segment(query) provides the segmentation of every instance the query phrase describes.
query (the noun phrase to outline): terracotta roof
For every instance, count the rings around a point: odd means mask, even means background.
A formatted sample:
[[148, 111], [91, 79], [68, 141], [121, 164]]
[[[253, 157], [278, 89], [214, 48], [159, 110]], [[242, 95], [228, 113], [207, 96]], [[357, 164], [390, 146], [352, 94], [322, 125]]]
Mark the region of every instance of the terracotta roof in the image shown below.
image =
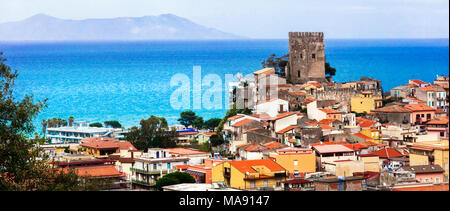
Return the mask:
[[389, 106], [373, 110], [373, 112], [392, 113], [407, 113], [411, 112], [410, 110], [398, 105], [392, 105], [394, 106]]
[[306, 98], [302, 104], [302, 105], [306, 105], [313, 102], [318, 101], [316, 99], [312, 98]]
[[325, 109], [318, 109], [328, 114], [337, 114], [340, 113], [338, 114], [342, 113], [342, 112], [332, 109], [327, 109], [323, 108]]
[[423, 80], [414, 79], [413, 80], [409, 80], [417, 84], [428, 84], [422, 81]]
[[272, 149], [280, 146], [282, 145], [284, 145], [278, 142], [272, 141], [273, 142], [269, 142], [262, 145], [268, 148], [268, 149]]
[[292, 125], [290, 126], [289, 126], [281, 130], [276, 132], [277, 133], [282, 134], [292, 130], [299, 127], [298, 125]]
[[438, 117], [438, 118], [431, 120], [428, 122], [427, 121], [427, 125], [440, 124], [444, 125], [448, 125], [449, 121], [449, 117]]
[[103, 166], [98, 166], [86, 167], [76, 168], [72, 169], [77, 173], [78, 176], [83, 177], [106, 177], [119, 176], [123, 175], [113, 166], [107, 165]]
[[443, 88], [435, 86], [429, 86], [425, 87], [419, 87], [419, 89], [429, 92], [444, 92], [445, 90]]
[[347, 147], [356, 151], [361, 151], [359, 150], [364, 149], [368, 148], [368, 146], [363, 144], [358, 143], [354, 144], [341, 144]]
[[372, 138], [360, 133], [356, 133], [352, 135], [359, 137], [360, 138], [362, 138], [367, 140], [371, 140]]
[[164, 150], [171, 154], [184, 155], [193, 155], [206, 154], [210, 154], [209, 152], [205, 152], [197, 150], [185, 148], [169, 148]]
[[180, 133], [177, 134], [181, 136], [188, 135], [195, 135], [200, 133], [198, 132], [182, 132]]
[[415, 102], [423, 104], [424, 103], [426, 102], [421, 100], [420, 100], [414, 97], [407, 97], [407, 99], [408, 99]]
[[320, 126], [323, 130], [328, 129], [335, 129], [335, 128], [325, 124], [319, 124], [319, 128]]
[[245, 119], [243, 120], [238, 122], [232, 125], [232, 127], [240, 127], [244, 125], [248, 124], [252, 122], [256, 122], [256, 120], [250, 119]]
[[264, 166], [270, 170], [270, 171], [275, 172], [286, 171], [284, 168], [272, 160], [270, 159], [263, 159], [259, 160], [253, 160], [233, 161], [229, 161], [230, 164], [242, 173], [246, 175], [246, 172], [253, 173], [257, 173], [257, 172], [254, 168], [254, 167], [259, 166]]
[[407, 104], [409, 105], [405, 105], [405, 108], [409, 110], [414, 112], [421, 111], [435, 111], [437, 110], [424, 104]]
[[302, 91], [297, 91], [299, 92], [288, 92], [289, 95], [294, 96], [302, 96], [306, 95], [306, 93]]
[[257, 144], [253, 145], [252, 145], [244, 149], [245, 151], [254, 152], [261, 152], [267, 150], [268, 150], [268, 148], [264, 146]]
[[401, 153], [397, 150], [393, 148], [385, 148], [372, 153], [370, 154], [377, 155], [381, 158], [388, 158], [399, 157], [403, 157], [403, 154]]
[[411, 187], [403, 187], [393, 188], [392, 191], [449, 191], [449, 184], [440, 184], [438, 185], [429, 185], [425, 186]]
[[374, 121], [365, 121], [363, 122], [362, 122], [358, 125], [362, 128], [364, 128], [371, 127], [376, 124], [378, 123]]
[[91, 138], [83, 139], [81, 142], [81, 146], [89, 148], [102, 149], [114, 149], [118, 148], [121, 150], [137, 150], [130, 142], [126, 141], [120, 141], [116, 139], [110, 138], [93, 137]]
[[207, 132], [209, 133], [205, 133], [203, 134], [209, 136], [216, 135], [216, 132]]
[[323, 119], [317, 123], [322, 124], [327, 124], [328, 125], [334, 122], [335, 121], [337, 120], [335, 119]]
[[272, 120], [278, 120], [289, 116], [296, 115], [296, 113], [292, 112], [286, 112], [288, 113], [284, 113], [280, 114], [277, 116], [271, 119]]
[[276, 70], [273, 68], [264, 68], [262, 69], [254, 72], [255, 75], [263, 74], [272, 73]]
[[234, 116], [233, 116], [229, 118], [227, 119], [229, 120], [233, 120], [231, 121], [244, 117], [243, 115], [236, 115]]

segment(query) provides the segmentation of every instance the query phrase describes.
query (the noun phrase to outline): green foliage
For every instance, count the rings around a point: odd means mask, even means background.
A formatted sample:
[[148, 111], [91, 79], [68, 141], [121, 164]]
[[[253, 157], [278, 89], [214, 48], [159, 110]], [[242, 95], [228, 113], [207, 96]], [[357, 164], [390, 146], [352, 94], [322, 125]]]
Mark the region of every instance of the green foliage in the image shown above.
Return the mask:
[[217, 118], [214, 118], [207, 120], [204, 125], [205, 125], [205, 128], [210, 130], [214, 130], [217, 126], [218, 127], [221, 121], [221, 119]]
[[217, 135], [212, 135], [210, 138], [210, 142], [213, 147], [218, 146], [224, 144], [224, 140], [222, 135], [219, 135], [215, 134]]
[[204, 122], [203, 117], [200, 117], [196, 116], [196, 117], [192, 123], [192, 126], [197, 129], [200, 130], [204, 128]]
[[199, 145], [199, 150], [205, 152], [212, 152], [212, 150], [209, 143], [205, 142], [207, 143], [203, 143]]
[[104, 122], [105, 126], [109, 127], [107, 126], [109, 126], [113, 128], [122, 128], [122, 125], [117, 121], [106, 121]]
[[103, 127], [102, 123], [96, 122], [98, 123], [93, 123], [88, 126], [90, 127], [95, 127], [99, 128]]
[[155, 188], [160, 191], [164, 190], [162, 188], [162, 187], [172, 185], [186, 183], [196, 183], [195, 178], [194, 178], [190, 175], [188, 173], [182, 172], [175, 172], [164, 176], [158, 179], [156, 182]]
[[175, 130], [169, 131], [166, 119], [154, 116], [152, 116], [146, 120], [141, 120], [140, 124], [141, 126], [140, 128], [136, 127], [131, 128], [129, 133], [127, 134], [126, 139], [135, 146], [138, 150], [147, 150], [148, 148], [152, 148], [156, 147], [161, 148], [167, 148], [176, 147], [176, 142], [177, 134]]
[[329, 76], [334, 76], [336, 73], [336, 69], [332, 67], [329, 63], [325, 63], [325, 74]]
[[[45, 191], [68, 190], [89, 190], [95, 186], [101, 189], [103, 186], [93, 181], [84, 182], [73, 172], [63, 172], [50, 166], [48, 156], [35, 144], [43, 142], [37, 135], [32, 139], [26, 138], [33, 135], [35, 129], [32, 122], [39, 112], [43, 110], [46, 106], [46, 100], [35, 103], [32, 96], [26, 95], [21, 101], [17, 101], [13, 95], [14, 82], [18, 75], [16, 71], [12, 71], [10, 67], [5, 64], [6, 59], [1, 56], [3, 55], [0, 51], [0, 155], [0, 191]], [[53, 118], [52, 125], [56, 122], [57, 118]], [[60, 124], [64, 123], [61, 120]]]
[[180, 118], [178, 120], [180, 123], [186, 127], [187, 127], [193, 124], [194, 121], [197, 117], [195, 113], [196, 112], [190, 111], [185, 111], [180, 114]]

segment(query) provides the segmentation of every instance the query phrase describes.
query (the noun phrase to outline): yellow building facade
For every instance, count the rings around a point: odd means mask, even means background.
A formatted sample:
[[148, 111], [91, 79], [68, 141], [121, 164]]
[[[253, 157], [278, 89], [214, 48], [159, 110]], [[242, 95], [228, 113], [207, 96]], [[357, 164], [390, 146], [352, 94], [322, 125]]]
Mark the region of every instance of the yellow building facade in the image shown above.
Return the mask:
[[286, 172], [290, 175], [296, 173], [309, 173], [316, 172], [316, 160], [315, 153], [310, 149], [305, 149], [296, 148], [292, 149], [284, 149], [278, 150], [274, 153], [270, 153], [269, 156], [272, 159], [288, 171]]
[[374, 97], [372, 93], [370, 92], [363, 92], [357, 97], [352, 97], [351, 100], [351, 110], [352, 112], [361, 113], [365, 113], [363, 112], [369, 113], [373, 110], [377, 109], [382, 107], [382, 97]]
[[379, 156], [360, 156], [359, 159], [364, 162], [364, 171], [379, 172], [380, 172], [381, 167], [380, 166], [380, 161]]
[[260, 188], [264, 188], [281, 187], [281, 183], [286, 180], [286, 170], [277, 164], [273, 161], [269, 159], [264, 159], [262, 160], [254, 160], [234, 161], [230, 161], [222, 163], [212, 168], [212, 182], [225, 182], [226, 185], [230, 187], [245, 190], [252, 190]]
[[376, 129], [364, 129], [366, 130], [361, 130], [360, 133], [372, 139], [367, 140], [370, 141], [374, 143], [381, 144], [382, 144], [382, 136], [380, 131]]
[[443, 140], [436, 142], [428, 142], [414, 143], [409, 147], [409, 157], [411, 166], [418, 165], [428, 165], [433, 164], [441, 166], [445, 171], [444, 175], [447, 181], [449, 177], [449, 140]]

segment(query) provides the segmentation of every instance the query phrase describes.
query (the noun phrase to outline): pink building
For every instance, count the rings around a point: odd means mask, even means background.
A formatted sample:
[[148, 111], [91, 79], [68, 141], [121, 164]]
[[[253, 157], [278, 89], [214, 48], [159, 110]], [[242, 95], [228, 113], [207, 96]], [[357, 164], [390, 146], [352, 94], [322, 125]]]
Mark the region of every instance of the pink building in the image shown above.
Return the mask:
[[403, 167], [404, 170], [413, 172], [415, 175], [417, 181], [421, 183], [430, 183], [439, 184], [444, 182], [444, 169], [438, 165], [421, 165], [419, 166], [415, 166]]
[[424, 104], [410, 104], [403, 106], [407, 109], [411, 111], [411, 123], [414, 125], [420, 125], [425, 123], [435, 118], [435, 115], [436, 109], [435, 109]]

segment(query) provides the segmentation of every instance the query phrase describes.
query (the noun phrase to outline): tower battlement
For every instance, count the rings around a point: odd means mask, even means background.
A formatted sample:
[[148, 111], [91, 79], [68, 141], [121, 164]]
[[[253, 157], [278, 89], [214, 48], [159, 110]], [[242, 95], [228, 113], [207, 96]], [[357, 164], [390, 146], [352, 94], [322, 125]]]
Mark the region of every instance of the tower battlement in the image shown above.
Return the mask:
[[287, 76], [293, 84], [301, 84], [310, 81], [326, 82], [325, 73], [325, 51], [324, 32], [289, 32], [289, 67], [287, 72]]

